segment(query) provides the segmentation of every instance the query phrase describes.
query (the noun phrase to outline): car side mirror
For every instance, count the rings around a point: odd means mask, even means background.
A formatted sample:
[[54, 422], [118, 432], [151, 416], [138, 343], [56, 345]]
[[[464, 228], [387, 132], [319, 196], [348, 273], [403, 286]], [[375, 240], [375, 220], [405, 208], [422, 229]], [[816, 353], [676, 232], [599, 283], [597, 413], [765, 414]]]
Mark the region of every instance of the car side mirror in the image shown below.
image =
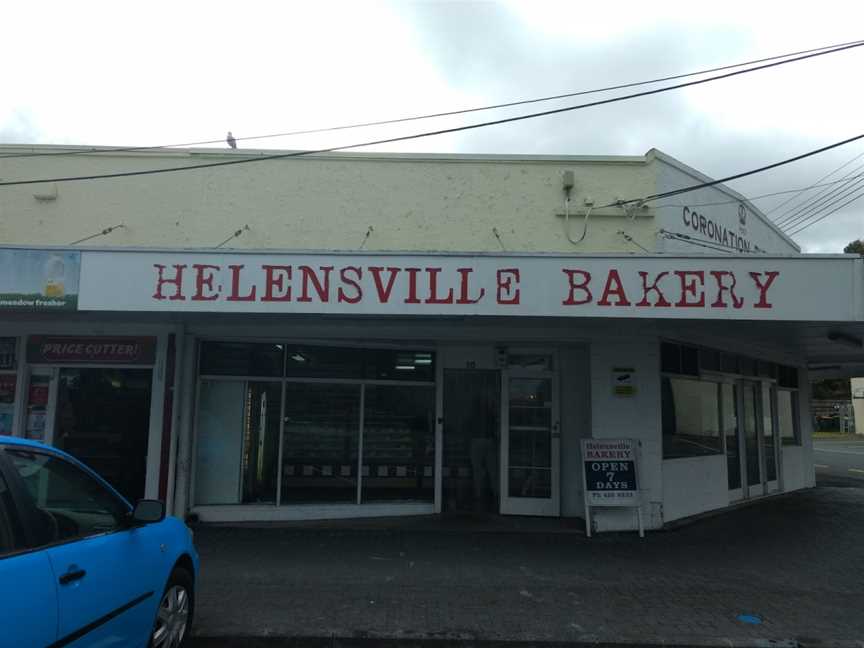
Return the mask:
[[165, 517], [165, 506], [164, 502], [157, 500], [142, 499], [137, 502], [131, 516], [132, 523], [141, 525], [155, 523], [162, 521]]

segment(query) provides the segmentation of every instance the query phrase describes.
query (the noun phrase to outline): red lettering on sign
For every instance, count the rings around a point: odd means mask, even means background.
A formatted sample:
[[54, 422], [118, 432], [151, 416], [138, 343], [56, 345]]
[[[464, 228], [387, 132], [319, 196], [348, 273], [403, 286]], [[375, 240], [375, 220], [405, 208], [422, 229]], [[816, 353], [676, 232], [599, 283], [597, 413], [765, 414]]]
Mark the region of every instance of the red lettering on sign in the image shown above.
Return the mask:
[[436, 268], [431, 268], [427, 267], [426, 270], [429, 276], [429, 291], [430, 295], [426, 302], [432, 304], [452, 304], [454, 300], [454, 293], [453, 288], [449, 288], [447, 295], [443, 297], [439, 297], [437, 293], [438, 286], [437, 284], [438, 276], [442, 270], [440, 267]]
[[262, 268], [265, 272], [265, 293], [261, 299], [262, 302], [286, 302], [291, 301], [292, 294], [290, 282], [292, 274], [292, 267], [284, 265], [263, 265]]
[[[337, 292], [337, 301], [340, 303], [346, 303], [355, 304], [361, 301], [362, 297], [362, 290], [358, 282], [362, 279], [362, 271], [359, 267], [353, 266], [347, 266], [340, 270], [340, 277], [341, 281], [354, 289], [355, 294], [350, 296], [345, 291], [341, 285]], [[347, 272], [353, 272], [356, 276], [356, 280], [348, 277]]]
[[408, 295], [404, 301], [407, 304], [419, 304], [421, 302], [417, 295], [417, 275], [421, 269], [412, 267], [403, 269], [409, 274], [408, 283]]
[[[731, 300], [732, 307], [739, 310], [743, 305], [744, 300], [736, 295], [735, 291], [736, 283], [736, 278], [733, 272], [729, 271], [710, 271], [710, 274], [714, 277], [717, 284], [718, 291], [716, 300], [711, 305], [712, 308], [726, 308], [727, 304], [724, 298], [724, 291], [729, 293]], [[730, 277], [731, 283], [727, 285], [724, 282], [724, 277]]]
[[153, 264], [158, 272], [156, 290], [152, 297], [157, 300], [163, 300], [167, 297], [162, 293], [164, 284], [169, 284], [174, 286], [174, 294], [166, 299], [173, 300], [186, 300], [182, 293], [182, 277], [183, 271], [187, 266], [184, 264], [177, 264], [173, 265], [175, 273], [174, 277], [169, 279], [164, 276], [164, 272], [166, 269], [166, 265], [157, 264]]
[[231, 283], [231, 292], [226, 301], [241, 301], [243, 302], [254, 301], [256, 297], [256, 286], [253, 284], [249, 293], [245, 295], [240, 295], [240, 277], [242, 269], [246, 266], [243, 265], [229, 265], [228, 267], [231, 271], [232, 276]]
[[659, 281], [664, 277], [668, 275], [669, 271], [664, 271], [657, 274], [654, 278], [653, 282], [649, 285], [648, 280], [648, 273], [643, 271], [638, 271], [642, 281], [642, 287], [643, 295], [641, 300], [635, 304], [638, 307], [643, 307], [652, 306], [647, 297], [651, 291], [656, 292], [657, 298], [653, 305], [655, 307], [671, 307], [671, 303], [665, 297], [665, 296], [658, 286]]
[[297, 267], [302, 275], [302, 286], [301, 295], [297, 301], [300, 302], [311, 302], [312, 300], [309, 291], [310, 284], [314, 287], [319, 300], [326, 304], [329, 300], [330, 274], [334, 267], [332, 266], [320, 266], [319, 268], [323, 275], [323, 281], [319, 281], [315, 269], [309, 266], [303, 265]]
[[[200, 264], [193, 264], [192, 267], [196, 271], [195, 284], [196, 289], [195, 293], [190, 299], [194, 301], [199, 301], [203, 300], [210, 301], [218, 299], [219, 295], [219, 291], [214, 291], [213, 282], [215, 277], [214, 272], [218, 271], [222, 268], [216, 265]], [[204, 293], [206, 288], [207, 294]]]
[[[681, 284], [681, 297], [675, 304], [676, 307], [705, 307], [705, 300], [704, 289], [700, 292], [696, 292], [700, 289], [704, 287], [704, 271], [691, 271], [674, 271], [674, 274], [679, 277]], [[689, 301], [688, 296], [698, 297], [698, 301]]]
[[[749, 274], [758, 288], [760, 295], [758, 302], [754, 304], [754, 308], [766, 309], [774, 307], [767, 300], [767, 292], [779, 274], [779, 271], [768, 271], [764, 273], [758, 272], [749, 272]], [[767, 279], [763, 284], [761, 277], [762, 274], [766, 275]]]
[[469, 275], [473, 272], [473, 268], [460, 268], [456, 270], [460, 276], [460, 295], [456, 302], [458, 304], [469, 304], [479, 302], [485, 294], [485, 288], [481, 287], [478, 296], [474, 299], [469, 298]]
[[[597, 303], [600, 306], [630, 306], [631, 304], [627, 297], [619, 274], [617, 270], [611, 269], [608, 274], [607, 279], [601, 298]], [[613, 305], [609, 299], [612, 295], [617, 298], [617, 302]]]
[[[579, 305], [588, 303], [594, 298], [588, 286], [591, 279], [591, 273], [583, 270], [561, 269], [568, 276], [569, 290], [569, 296], [561, 303], [564, 305]], [[581, 290], [583, 294], [583, 298], [578, 300], [575, 297], [575, 290]], [[581, 278], [581, 282], [577, 283], [575, 278], [578, 274]]]
[[498, 269], [496, 276], [497, 278], [497, 304], [515, 305], [520, 303], [520, 290], [517, 286], [520, 280], [520, 270], [517, 268]]
[[385, 304], [389, 302], [396, 277], [400, 270], [398, 267], [387, 267], [386, 269], [390, 274], [388, 279], [386, 285], [382, 284], [381, 273], [386, 268], [373, 266], [368, 268], [372, 275], [380, 303]]

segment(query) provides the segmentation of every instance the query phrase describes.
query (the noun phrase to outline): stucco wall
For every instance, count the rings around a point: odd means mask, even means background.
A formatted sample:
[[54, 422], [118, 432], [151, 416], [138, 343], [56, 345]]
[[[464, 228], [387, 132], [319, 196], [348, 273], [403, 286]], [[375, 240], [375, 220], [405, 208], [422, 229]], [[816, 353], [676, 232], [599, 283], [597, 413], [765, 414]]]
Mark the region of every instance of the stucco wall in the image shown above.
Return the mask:
[[[567, 241], [564, 230], [562, 172], [574, 171], [572, 232], [575, 239], [581, 232], [585, 196], [591, 196], [598, 206], [620, 197], [637, 197], [655, 192], [655, 181], [643, 158], [596, 158], [392, 156], [351, 154], [273, 160], [186, 172], [78, 182], [4, 187], [0, 195], [0, 239], [7, 243], [65, 245], [120, 223], [125, 227], [85, 242], [93, 246], [214, 247], [240, 229], [244, 232], [223, 247], [249, 249], [420, 250], [475, 251], [642, 252], [617, 233], [623, 229], [650, 250], [655, 242], [650, 218], [631, 223], [618, 208], [594, 211], [586, 239], [576, 247]], [[221, 152], [203, 148], [199, 151], [81, 154], [70, 156], [0, 157], [0, 178], [7, 180], [86, 175], [210, 163], [261, 154], [253, 151]], [[25, 152], [31, 149], [0, 146], [0, 156]], [[36, 152], [51, 152], [51, 148], [39, 147]]]

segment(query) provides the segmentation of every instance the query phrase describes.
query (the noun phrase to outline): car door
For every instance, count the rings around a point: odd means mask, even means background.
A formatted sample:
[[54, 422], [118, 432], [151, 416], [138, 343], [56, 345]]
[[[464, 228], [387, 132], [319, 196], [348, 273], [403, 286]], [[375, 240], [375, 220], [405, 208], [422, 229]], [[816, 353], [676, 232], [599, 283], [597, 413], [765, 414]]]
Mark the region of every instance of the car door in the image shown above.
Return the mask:
[[51, 564], [56, 585], [58, 618], [57, 629], [58, 645], [87, 646], [147, 646], [154, 622], [156, 609], [163, 585], [158, 532], [154, 527], [131, 527], [128, 519], [129, 507], [118, 495], [76, 464], [54, 453], [26, 448], [7, 448], [6, 453], [22, 482], [30, 503], [40, 519], [41, 540]]
[[0, 629], [0, 646], [47, 646], [55, 641], [57, 628], [57, 598], [54, 575], [47, 552], [43, 550], [31, 550], [26, 539], [25, 529], [12, 496], [9, 483], [4, 475], [3, 457], [0, 452]]

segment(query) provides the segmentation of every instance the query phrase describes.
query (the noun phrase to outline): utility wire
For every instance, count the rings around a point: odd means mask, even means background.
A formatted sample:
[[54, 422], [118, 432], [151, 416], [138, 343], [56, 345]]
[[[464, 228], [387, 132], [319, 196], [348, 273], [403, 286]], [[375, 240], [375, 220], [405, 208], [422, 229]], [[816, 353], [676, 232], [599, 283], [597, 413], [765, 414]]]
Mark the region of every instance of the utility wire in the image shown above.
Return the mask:
[[807, 216], [814, 211], [818, 211], [823, 204], [856, 180], [860, 178], [860, 174], [852, 175], [864, 167], [864, 163], [851, 171], [841, 179], [842, 181], [839, 186], [829, 189], [823, 189], [797, 209], [784, 215], [785, 216], [774, 223], [783, 229], [788, 229], [795, 226], [799, 222], [806, 219]]
[[[826, 174], [817, 180], [816, 183], [820, 183], [824, 180], [841, 170], [864, 155], [863, 151], [840, 166]], [[776, 211], [790, 202], [795, 200], [796, 196], [793, 196], [782, 202], [765, 212], [766, 216], [767, 215]], [[819, 185], [815, 184], [802, 189], [797, 193], [802, 193]], [[797, 208], [793, 206], [790, 210]]]
[[844, 145], [864, 138], [864, 133], [818, 149], [813, 150], [803, 154], [761, 167], [715, 180], [685, 187], [679, 189], [652, 195], [645, 197], [626, 200], [619, 200], [602, 207], [622, 206], [632, 203], [644, 204], [644, 203], [701, 189], [752, 175], [795, 162]]
[[864, 178], [857, 181], [845, 189], [844, 192], [837, 196], [830, 202], [822, 206], [817, 210], [802, 220], [797, 222], [795, 225], [788, 227], [785, 231], [795, 230], [805, 223], [814, 219], [821, 220], [817, 217], [826, 210], [844, 199], [856, 191], [864, 182]]
[[[864, 41], [859, 41], [854, 44], [823, 51], [697, 80], [592, 102], [484, 122], [346, 145], [336, 146], [313, 150], [298, 151], [201, 164], [83, 176], [72, 176], [0, 182], [0, 186], [12, 186], [52, 182], [66, 182], [162, 174], [195, 169], [211, 168], [298, 157], [404, 141], [510, 123], [578, 110], [662, 93], [686, 87], [690, 87], [828, 54], [864, 46]], [[864, 137], [860, 135], [839, 143], [757, 170], [729, 177], [734, 179], [786, 164], [836, 147]], [[657, 194], [646, 199], [636, 199], [616, 202], [609, 206], [660, 198], [723, 182], [720, 180], [672, 192]]]
[[[527, 99], [476, 107], [405, 117], [286, 132], [242, 137], [235, 137], [235, 141], [246, 141], [303, 135], [337, 131], [410, 122], [532, 104], [647, 85], [707, 74], [817, 52], [825, 53], [850, 46], [859, 46], [864, 41], [858, 40], [799, 51], [691, 72], [593, 89], [577, 91], [537, 98]], [[211, 144], [225, 143], [224, 137], [219, 139], [151, 146], [108, 148], [90, 148], [85, 150], [23, 153], [3, 155], [0, 158], [33, 157], [102, 153], [131, 152], [164, 148], [187, 147]]]
[[715, 251], [719, 251], [731, 254], [735, 251], [723, 247], [707, 244], [688, 236], [670, 232], [663, 230], [659, 230], [665, 239], [675, 240]]
[[[811, 189], [829, 186], [847, 182], [847, 179], [840, 179], [830, 182], [810, 185], [806, 187], [775, 192], [749, 197], [744, 197], [744, 201], [751, 202], [770, 197], [792, 193], [800, 193]], [[742, 199], [732, 199], [728, 200], [702, 203], [688, 203], [688, 207], [715, 206], [729, 204], [741, 203]], [[670, 204], [655, 205], [654, 209], [668, 208], [673, 207], [680, 207], [683, 205], [668, 203]], [[852, 176], [852, 178], [864, 177], [864, 173]], [[769, 212], [762, 212], [767, 214]]]
[[816, 220], [805, 225], [790, 233], [790, 236], [794, 236], [798, 234], [828, 217], [834, 213], [863, 197], [864, 197], [864, 187], [854, 197], [840, 205], [834, 209], [824, 214]]

